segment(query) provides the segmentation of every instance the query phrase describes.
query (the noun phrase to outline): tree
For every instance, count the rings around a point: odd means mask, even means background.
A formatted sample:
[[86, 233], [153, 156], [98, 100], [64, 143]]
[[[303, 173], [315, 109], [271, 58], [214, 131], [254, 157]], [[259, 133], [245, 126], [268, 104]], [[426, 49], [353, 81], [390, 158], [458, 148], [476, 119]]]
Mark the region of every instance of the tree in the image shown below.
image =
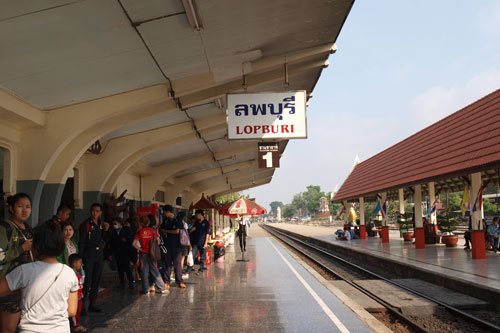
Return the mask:
[[294, 195], [294, 197], [291, 204], [297, 211], [301, 208], [304, 214], [305, 210], [306, 212], [307, 206], [302, 193], [301, 193]]
[[283, 209], [284, 205], [281, 201], [274, 201], [270, 203], [271, 211], [273, 212], [274, 216], [277, 216], [277, 207], [281, 207], [279, 208]]
[[498, 213], [498, 208], [496, 204], [492, 203], [487, 199], [483, 199], [483, 205], [484, 215], [487, 216], [496, 216]]
[[442, 200], [443, 204], [444, 207], [449, 209], [450, 212], [460, 211], [461, 209], [461, 205], [463, 194], [464, 193], [456, 192], [452, 192], [454, 193], [449, 193], [446, 195], [447, 194], [439, 196]]
[[290, 218], [297, 214], [298, 209], [292, 204], [288, 204], [284, 206], [283, 212], [283, 216], [286, 218]]
[[302, 196], [305, 202], [305, 204], [306, 208], [309, 213], [314, 214], [318, 212], [320, 207], [320, 198], [322, 197], [326, 197], [325, 193], [321, 191], [320, 186], [309, 185], [308, 187], [307, 185], [307, 191], [302, 193]]
[[223, 205], [229, 202], [235, 201], [241, 198], [245, 198], [248, 199], [249, 197], [249, 195], [244, 195], [243, 192], [234, 192], [216, 198], [216, 202]]

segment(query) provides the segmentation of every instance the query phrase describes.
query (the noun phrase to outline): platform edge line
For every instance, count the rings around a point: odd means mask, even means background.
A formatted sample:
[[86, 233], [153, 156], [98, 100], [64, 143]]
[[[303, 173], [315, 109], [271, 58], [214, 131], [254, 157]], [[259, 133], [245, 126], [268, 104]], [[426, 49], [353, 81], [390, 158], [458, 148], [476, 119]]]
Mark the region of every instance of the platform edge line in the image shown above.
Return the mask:
[[336, 326], [341, 332], [346, 333], [350, 333], [350, 332], [339, 319], [324, 302], [319, 296], [312, 288], [296, 270], [272, 242], [268, 237], [267, 240], [275, 250], [301, 283], [303, 284], [306, 289], [316, 301], [321, 308], [329, 318]]

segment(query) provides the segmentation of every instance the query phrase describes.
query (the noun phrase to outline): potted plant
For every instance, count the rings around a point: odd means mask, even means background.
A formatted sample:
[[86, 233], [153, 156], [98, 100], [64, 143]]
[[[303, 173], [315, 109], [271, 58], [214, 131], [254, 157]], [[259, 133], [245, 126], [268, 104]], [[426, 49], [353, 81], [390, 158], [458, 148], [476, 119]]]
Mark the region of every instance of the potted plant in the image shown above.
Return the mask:
[[441, 230], [443, 234], [441, 238], [443, 243], [448, 247], [453, 247], [457, 245], [458, 241], [458, 236], [452, 233], [456, 231], [460, 222], [459, 220], [450, 216], [449, 211], [445, 209], [444, 214], [437, 215], [437, 222], [439, 230]]
[[412, 241], [414, 237], [413, 226], [414, 225], [410, 223], [412, 218], [412, 213], [406, 213], [402, 214], [397, 214], [397, 220], [400, 227], [401, 234], [405, 242], [406, 241]]

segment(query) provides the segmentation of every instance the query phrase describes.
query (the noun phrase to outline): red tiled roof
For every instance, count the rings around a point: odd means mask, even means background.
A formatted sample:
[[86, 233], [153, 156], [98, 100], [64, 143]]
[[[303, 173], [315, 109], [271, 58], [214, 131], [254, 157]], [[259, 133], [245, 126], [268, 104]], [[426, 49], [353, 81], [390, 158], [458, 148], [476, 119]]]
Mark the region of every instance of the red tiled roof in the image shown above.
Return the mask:
[[219, 208], [202, 194], [202, 198], [195, 204], [190, 207], [190, 210], [202, 209], [205, 210], [213, 209], [217, 209]]
[[378, 192], [414, 185], [452, 174], [467, 174], [467, 171], [484, 168], [491, 165], [500, 163], [500, 89], [441, 120], [359, 164], [355, 167], [333, 199], [336, 202]]

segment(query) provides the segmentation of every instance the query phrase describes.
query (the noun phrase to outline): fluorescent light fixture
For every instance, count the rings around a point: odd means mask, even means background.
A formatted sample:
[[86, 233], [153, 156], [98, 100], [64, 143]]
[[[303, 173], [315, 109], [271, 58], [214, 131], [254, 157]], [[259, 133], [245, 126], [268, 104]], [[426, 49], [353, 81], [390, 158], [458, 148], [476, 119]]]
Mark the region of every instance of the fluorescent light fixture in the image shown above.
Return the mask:
[[195, 0], [182, 0], [182, 3], [185, 10], [188, 21], [190, 26], [193, 31], [199, 31], [204, 28], [201, 19]]

